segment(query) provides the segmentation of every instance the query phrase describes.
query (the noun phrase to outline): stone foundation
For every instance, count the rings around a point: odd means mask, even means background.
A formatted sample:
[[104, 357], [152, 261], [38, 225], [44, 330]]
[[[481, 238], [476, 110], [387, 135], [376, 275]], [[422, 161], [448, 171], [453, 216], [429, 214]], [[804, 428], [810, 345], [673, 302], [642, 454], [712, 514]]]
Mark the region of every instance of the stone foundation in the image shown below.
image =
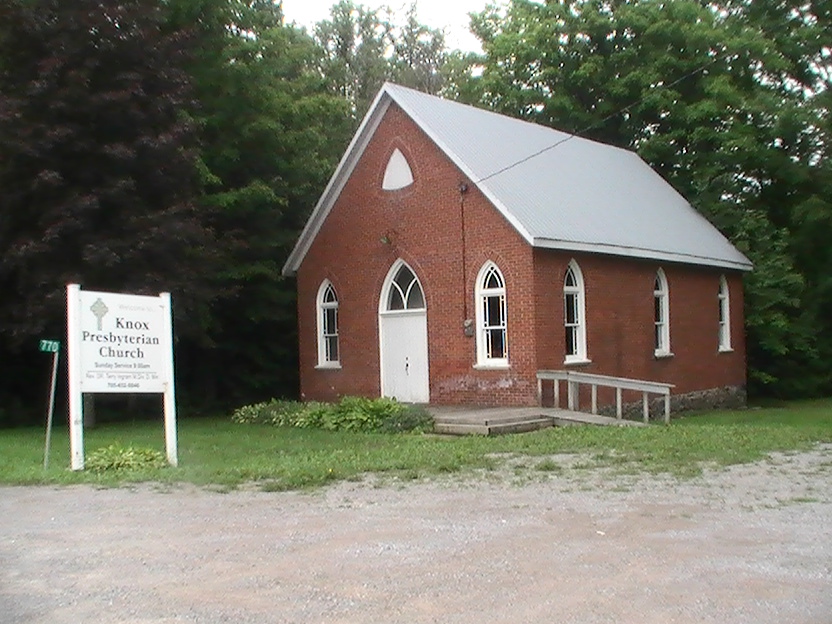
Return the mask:
[[[704, 410], [727, 409], [740, 409], [746, 407], [747, 401], [746, 386], [725, 386], [722, 387], [676, 395], [671, 395], [671, 419], [685, 412]], [[664, 417], [664, 397], [653, 395], [648, 395], [652, 397], [649, 402], [650, 421], [661, 421]], [[623, 418], [637, 420], [643, 420], [642, 401], [623, 403]], [[615, 405], [606, 405], [598, 409], [599, 414], [614, 417], [616, 413]], [[587, 406], [581, 405], [580, 409], [588, 411]]]

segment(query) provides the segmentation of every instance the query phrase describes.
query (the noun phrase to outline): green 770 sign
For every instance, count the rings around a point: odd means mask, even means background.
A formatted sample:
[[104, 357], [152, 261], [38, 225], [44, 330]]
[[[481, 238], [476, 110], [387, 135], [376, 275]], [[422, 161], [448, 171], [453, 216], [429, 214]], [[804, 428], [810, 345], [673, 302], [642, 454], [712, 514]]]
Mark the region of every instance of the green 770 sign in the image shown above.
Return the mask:
[[39, 346], [39, 350], [42, 352], [57, 353], [60, 349], [60, 342], [53, 340], [40, 340]]

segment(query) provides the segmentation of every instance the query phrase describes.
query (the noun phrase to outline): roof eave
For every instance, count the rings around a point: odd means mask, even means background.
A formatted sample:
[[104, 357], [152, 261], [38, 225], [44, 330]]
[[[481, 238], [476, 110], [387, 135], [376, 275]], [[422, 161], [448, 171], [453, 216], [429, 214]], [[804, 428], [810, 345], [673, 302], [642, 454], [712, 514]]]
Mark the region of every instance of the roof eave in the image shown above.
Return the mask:
[[740, 253], [742, 260], [710, 257], [651, 249], [596, 243], [589, 243], [541, 238], [533, 238], [533, 247], [578, 252], [596, 253], [640, 259], [646, 259], [719, 268], [742, 271], [753, 271], [753, 265], [745, 256]]

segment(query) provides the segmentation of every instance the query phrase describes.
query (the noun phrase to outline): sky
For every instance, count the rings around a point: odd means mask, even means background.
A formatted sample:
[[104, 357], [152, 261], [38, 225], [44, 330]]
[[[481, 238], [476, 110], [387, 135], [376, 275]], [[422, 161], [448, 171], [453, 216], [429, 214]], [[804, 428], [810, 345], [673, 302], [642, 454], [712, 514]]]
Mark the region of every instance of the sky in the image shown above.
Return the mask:
[[[445, 29], [447, 45], [449, 49], [461, 49], [467, 51], [480, 51], [479, 41], [468, 30], [468, 13], [482, 11], [489, 0], [416, 0], [418, 18], [420, 22], [434, 28]], [[338, 0], [283, 0], [283, 12], [287, 22], [295, 22], [310, 29], [316, 23], [329, 17], [329, 8]], [[410, 0], [356, 0], [356, 4], [362, 4], [372, 9], [382, 5], [389, 6], [400, 15], [404, 15], [410, 4]]]

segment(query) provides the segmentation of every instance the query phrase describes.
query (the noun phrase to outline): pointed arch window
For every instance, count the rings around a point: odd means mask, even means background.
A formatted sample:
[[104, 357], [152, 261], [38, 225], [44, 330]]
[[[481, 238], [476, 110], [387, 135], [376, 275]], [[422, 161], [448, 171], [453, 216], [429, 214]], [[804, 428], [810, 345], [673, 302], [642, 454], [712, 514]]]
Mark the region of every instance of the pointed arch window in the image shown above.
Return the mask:
[[317, 299], [318, 347], [318, 367], [329, 368], [340, 368], [340, 353], [338, 319], [339, 302], [335, 289], [329, 280], [325, 280], [320, 286]]
[[477, 365], [485, 367], [508, 367], [507, 317], [506, 310], [506, 292], [504, 278], [498, 267], [492, 262], [487, 262], [481, 269], [477, 278], [475, 295], [477, 331], [476, 335], [477, 347]]
[[385, 171], [382, 183], [382, 189], [388, 191], [398, 190], [408, 187], [415, 181], [409, 164], [407, 160], [400, 150], [396, 148], [391, 155], [388, 161]]
[[718, 296], [719, 311], [718, 340], [718, 347], [719, 351], [724, 352], [731, 351], [730, 318], [730, 296], [727, 281], [724, 275], [720, 276]]
[[406, 264], [402, 263], [400, 267], [396, 272], [390, 285], [388, 297], [387, 298], [386, 311], [396, 311], [422, 309], [426, 307], [422, 289], [416, 276], [410, 268]]
[[672, 355], [670, 348], [670, 335], [669, 292], [668, 283], [664, 272], [660, 267], [656, 274], [654, 285], [654, 340], [655, 354], [658, 358]]
[[563, 292], [564, 302], [565, 354], [565, 363], [576, 362], [585, 362], [587, 358], [585, 311], [585, 292], [584, 281], [581, 270], [573, 259], [568, 266], [564, 278]]

